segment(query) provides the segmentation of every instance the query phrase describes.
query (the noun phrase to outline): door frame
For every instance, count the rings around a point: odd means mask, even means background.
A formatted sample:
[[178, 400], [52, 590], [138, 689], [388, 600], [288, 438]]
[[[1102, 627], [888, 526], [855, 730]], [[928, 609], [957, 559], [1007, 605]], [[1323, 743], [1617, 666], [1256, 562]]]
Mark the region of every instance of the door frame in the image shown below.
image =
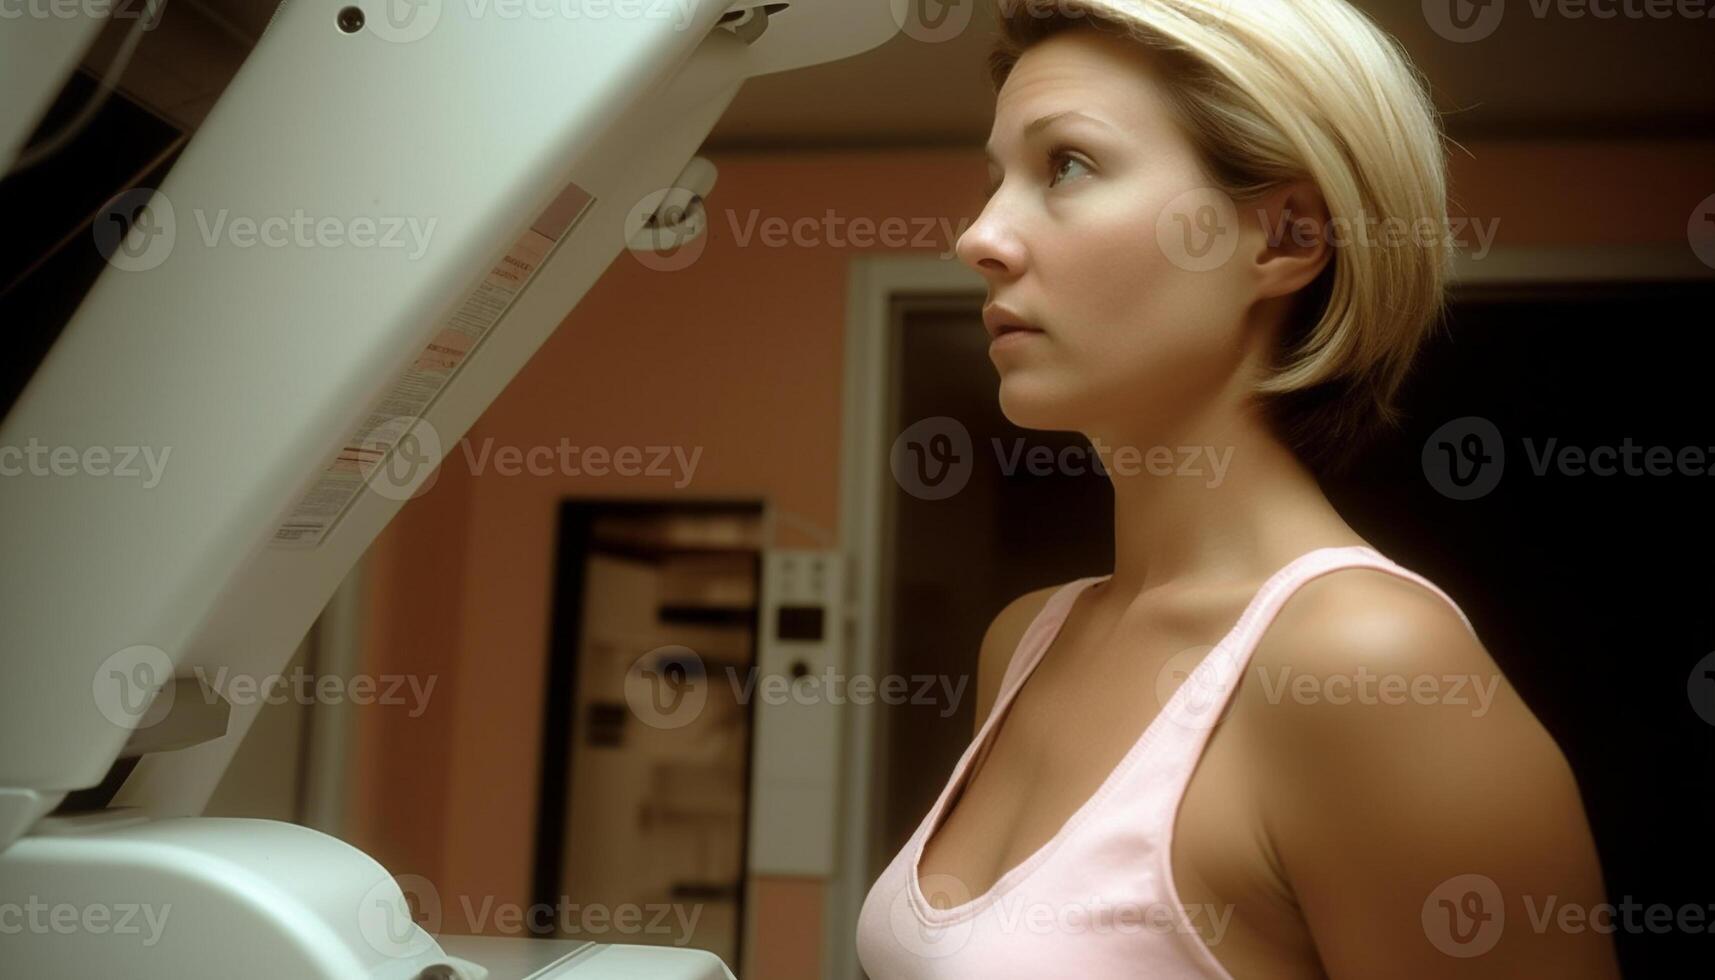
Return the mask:
[[[886, 254], [857, 257], [850, 262], [846, 308], [840, 497], [840, 526], [847, 559], [845, 644], [847, 677], [875, 677], [880, 666], [880, 640], [889, 633], [890, 610], [884, 600], [886, 514], [884, 508], [890, 476], [887, 432], [897, 378], [898, 323], [893, 314], [893, 302], [901, 296], [970, 293], [979, 304], [987, 289], [983, 277], [960, 262], [930, 257]], [[886, 757], [873, 703], [861, 709], [843, 708], [840, 824], [836, 839], [836, 872], [827, 882], [824, 907], [823, 980], [859, 980], [854, 923], [871, 884], [868, 873], [875, 760]]]

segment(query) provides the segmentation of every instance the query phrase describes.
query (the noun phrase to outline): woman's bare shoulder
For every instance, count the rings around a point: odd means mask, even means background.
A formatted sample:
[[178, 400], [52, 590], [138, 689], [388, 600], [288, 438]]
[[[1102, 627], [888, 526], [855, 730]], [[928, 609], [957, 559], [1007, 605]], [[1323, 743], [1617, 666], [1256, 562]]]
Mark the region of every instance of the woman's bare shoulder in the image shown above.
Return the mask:
[[[1258, 644], [1243, 682], [1240, 708], [1274, 848], [1333, 975], [1371, 975], [1388, 964], [1394, 976], [1440, 976], [1449, 961], [1446, 946], [1425, 941], [1425, 930], [1443, 906], [1487, 888], [1512, 917], [1549, 894], [1588, 907], [1602, 901], [1601, 873], [1573, 774], [1557, 744], [1514, 691], [1489, 653], [1446, 598], [1390, 571], [1342, 568], [1308, 581], [1288, 599]], [[1494, 966], [1480, 976], [1515, 976], [1523, 963], [1552, 963], [1545, 975], [1612, 978], [1611, 950], [1600, 938], [1544, 935], [1511, 928], [1484, 961]]]

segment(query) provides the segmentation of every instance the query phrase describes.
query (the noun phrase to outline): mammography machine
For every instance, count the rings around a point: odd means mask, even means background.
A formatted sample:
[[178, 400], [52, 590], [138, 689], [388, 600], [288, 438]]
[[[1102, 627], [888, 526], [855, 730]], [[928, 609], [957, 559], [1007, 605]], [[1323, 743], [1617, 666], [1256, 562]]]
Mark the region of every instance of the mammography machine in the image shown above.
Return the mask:
[[[379, 863], [337, 839], [291, 823], [198, 817], [258, 709], [200, 695], [195, 669], [265, 676], [281, 670], [344, 576], [432, 468], [434, 447], [459, 439], [624, 248], [676, 247], [695, 234], [714, 168], [694, 154], [746, 78], [844, 58], [880, 45], [901, 28], [890, 0], [615, 0], [602, 4], [436, 0], [288, 0], [133, 226], [109, 245], [108, 265], [0, 426], [0, 445], [82, 455], [91, 447], [170, 450], [154, 484], [82, 473], [0, 478], [0, 646], [7, 700], [0, 714], [0, 905], [109, 910], [142, 903], [172, 911], [150, 948], [114, 928], [19, 928], [0, 933], [0, 976], [26, 978], [730, 978], [716, 956], [693, 950], [546, 940], [431, 937], [413, 922], [401, 891]], [[8, 169], [100, 25], [103, 4], [86, 13], [0, 20], [0, 172]], [[345, 225], [434, 218], [425, 248], [243, 248], [199, 230], [221, 214], [337, 216]], [[123, 779], [101, 808], [67, 808], [68, 793]]]

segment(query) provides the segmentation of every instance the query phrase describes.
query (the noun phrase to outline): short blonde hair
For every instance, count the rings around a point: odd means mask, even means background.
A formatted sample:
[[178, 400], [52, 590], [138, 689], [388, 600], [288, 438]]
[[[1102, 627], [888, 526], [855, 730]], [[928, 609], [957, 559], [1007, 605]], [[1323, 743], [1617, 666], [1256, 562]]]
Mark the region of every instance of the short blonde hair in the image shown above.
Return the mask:
[[996, 93], [1026, 48], [1060, 31], [1082, 26], [1124, 36], [1144, 45], [1162, 69], [1168, 102], [1218, 188], [1241, 204], [1289, 181], [1309, 179], [1324, 197], [1332, 226], [1364, 230], [1373, 221], [1417, 235], [1403, 248], [1396, 242], [1353, 241], [1336, 248], [1321, 276], [1301, 292], [1269, 373], [1254, 389], [1283, 439], [1306, 461], [1327, 471], [1341, 467], [1379, 431], [1399, 425], [1395, 397], [1421, 344], [1442, 321], [1453, 259], [1447, 216], [1446, 142], [1425, 81], [1398, 44], [1345, 0], [1015, 0], [1000, 5], [1000, 39], [988, 62]]

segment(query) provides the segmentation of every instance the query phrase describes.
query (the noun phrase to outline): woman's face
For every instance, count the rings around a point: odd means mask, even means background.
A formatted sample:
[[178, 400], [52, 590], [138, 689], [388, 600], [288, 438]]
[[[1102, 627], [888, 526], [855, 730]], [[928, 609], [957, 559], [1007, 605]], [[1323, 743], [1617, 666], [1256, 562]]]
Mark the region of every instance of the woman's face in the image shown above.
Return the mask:
[[1082, 29], [1056, 34], [1025, 51], [999, 93], [989, 149], [991, 198], [957, 245], [958, 257], [986, 277], [990, 301], [1044, 331], [998, 342], [989, 351], [1000, 376], [1000, 407], [1011, 421], [1026, 428], [1071, 431], [1120, 440], [1168, 440], [1230, 401], [1251, 342], [1243, 325], [1258, 290], [1244, 258], [1257, 239], [1230, 206], [1221, 209], [1192, 147], [1174, 125], [1146, 52], [1126, 40]]

